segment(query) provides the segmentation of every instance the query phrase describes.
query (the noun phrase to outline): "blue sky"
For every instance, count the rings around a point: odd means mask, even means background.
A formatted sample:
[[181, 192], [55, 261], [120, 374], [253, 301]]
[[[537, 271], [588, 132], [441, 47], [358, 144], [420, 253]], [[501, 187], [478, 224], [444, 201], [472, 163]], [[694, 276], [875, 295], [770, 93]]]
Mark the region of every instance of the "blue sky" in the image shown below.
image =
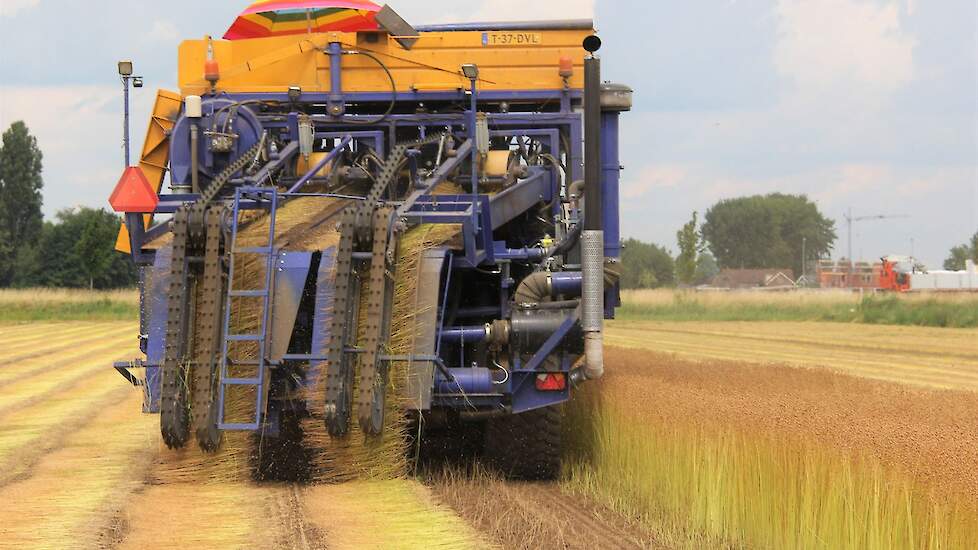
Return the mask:
[[[478, 20], [595, 16], [603, 39], [604, 77], [629, 84], [637, 90], [635, 108], [623, 121], [623, 229], [626, 235], [675, 247], [675, 232], [694, 210], [702, 212], [719, 199], [775, 191], [809, 194], [838, 225], [837, 255], [845, 255], [844, 212], [851, 207], [855, 215], [904, 214], [911, 218], [858, 223], [854, 235], [854, 255], [866, 258], [914, 250], [928, 265], [937, 266], [950, 248], [978, 230], [978, 5], [972, 0], [794, 0], [597, 0], [487, 0], [448, 4], [426, 0], [391, 2], [409, 20], [418, 23]], [[114, 71], [117, 59], [132, 57], [148, 85], [135, 95], [134, 148], [140, 147], [154, 88], [174, 86], [176, 46], [181, 39], [222, 33], [245, 2], [168, 1], [165, 6], [146, 0], [101, 0], [95, 4], [64, 0], [0, 0], [0, 126], [26, 119], [45, 153], [45, 214], [78, 204], [102, 206], [121, 170], [121, 95]]]

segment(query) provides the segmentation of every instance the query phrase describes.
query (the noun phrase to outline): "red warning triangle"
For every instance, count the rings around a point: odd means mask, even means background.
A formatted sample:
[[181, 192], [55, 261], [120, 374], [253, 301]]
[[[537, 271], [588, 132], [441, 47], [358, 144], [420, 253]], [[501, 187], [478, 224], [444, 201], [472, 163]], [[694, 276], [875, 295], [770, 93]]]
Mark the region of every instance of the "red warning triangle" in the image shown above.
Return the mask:
[[140, 213], [150, 213], [154, 212], [159, 201], [159, 197], [150, 185], [141, 168], [133, 166], [125, 170], [109, 199], [109, 202], [115, 212]]

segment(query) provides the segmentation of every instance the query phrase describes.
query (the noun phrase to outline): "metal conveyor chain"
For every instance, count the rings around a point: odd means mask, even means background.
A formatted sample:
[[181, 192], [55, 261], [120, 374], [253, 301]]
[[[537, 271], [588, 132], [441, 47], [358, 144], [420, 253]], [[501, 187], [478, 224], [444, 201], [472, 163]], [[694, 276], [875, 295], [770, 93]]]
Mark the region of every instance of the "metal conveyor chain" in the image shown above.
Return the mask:
[[183, 206], [174, 214], [172, 223], [173, 241], [167, 300], [167, 319], [161, 393], [161, 431], [164, 442], [170, 448], [179, 448], [184, 446], [189, 435], [189, 405], [187, 395], [187, 381], [184, 359], [187, 340], [186, 333], [188, 292], [187, 287], [187, 235], [189, 210]]
[[206, 216], [206, 240], [201, 290], [196, 307], [197, 313], [196, 332], [197, 358], [192, 370], [193, 379], [192, 390], [193, 399], [192, 412], [197, 441], [201, 449], [210, 452], [217, 450], [221, 441], [221, 431], [217, 429], [218, 413], [217, 391], [221, 332], [218, 321], [221, 317], [224, 292], [224, 270], [222, 265], [221, 246], [223, 234], [222, 223], [226, 208], [222, 205], [213, 205], [208, 208]]
[[[216, 321], [222, 306], [223, 268], [221, 264], [220, 249], [224, 206], [207, 207], [220, 194], [234, 175], [245, 168], [261, 150], [262, 144], [258, 142], [226, 167], [201, 194], [196, 202], [182, 206], [174, 214], [171, 225], [173, 240], [167, 306], [167, 320], [161, 394], [161, 431], [164, 441], [169, 448], [182, 448], [189, 438], [191, 421], [190, 385], [201, 386], [194, 390], [194, 421], [198, 430], [198, 441], [204, 450], [212, 450], [220, 443], [220, 437], [211, 421], [215, 416], [214, 392], [209, 390], [215, 385], [212, 362], [201, 363], [205, 357], [216, 357], [219, 335]], [[188, 251], [201, 248], [205, 247], [204, 285], [201, 305], [204, 309], [201, 320], [202, 344], [198, 359], [199, 368], [190, 376], [191, 363], [187, 354], [195, 336], [191, 330], [195, 324], [190, 317], [189, 301], [197, 282], [196, 274], [191, 272]], [[212, 343], [211, 333], [216, 335]]]
[[371, 252], [368, 290], [370, 294], [362, 339], [363, 347], [359, 363], [358, 423], [366, 434], [380, 434], [383, 422], [384, 395], [387, 377], [383, 366], [377, 367], [377, 356], [386, 336], [393, 285], [393, 254], [387, 254], [395, 249], [392, 234], [393, 208], [382, 208], [382, 194], [396, 181], [401, 165], [409, 149], [436, 143], [443, 138], [440, 134], [417, 141], [396, 145], [391, 151], [365, 200], [345, 211], [341, 220], [341, 234], [336, 261], [334, 306], [327, 355], [325, 402], [325, 423], [332, 437], [341, 437], [348, 432], [353, 396], [354, 371], [346, 347], [353, 347], [358, 335], [360, 280], [353, 281], [353, 252]]

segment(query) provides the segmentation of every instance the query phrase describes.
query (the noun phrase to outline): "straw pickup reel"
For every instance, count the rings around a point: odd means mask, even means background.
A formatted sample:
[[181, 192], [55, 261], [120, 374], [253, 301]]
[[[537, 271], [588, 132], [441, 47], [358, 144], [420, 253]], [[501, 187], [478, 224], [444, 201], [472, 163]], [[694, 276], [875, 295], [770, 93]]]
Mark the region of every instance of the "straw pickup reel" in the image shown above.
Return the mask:
[[[416, 142], [394, 146], [367, 196], [343, 213], [336, 264], [334, 310], [327, 353], [325, 408], [325, 422], [331, 437], [343, 437], [348, 433], [353, 409], [355, 404], [358, 423], [363, 433], [377, 436], [383, 431], [386, 394], [390, 358], [384, 356], [384, 348], [390, 336], [391, 312], [393, 304], [397, 234], [406, 228], [398, 220], [394, 207], [383, 202], [384, 193], [397, 193], [397, 183], [410, 151], [444, 141], [443, 136], [435, 136]], [[362, 300], [362, 292], [368, 292], [366, 301]], [[359, 311], [362, 303], [367, 307], [365, 312]]]

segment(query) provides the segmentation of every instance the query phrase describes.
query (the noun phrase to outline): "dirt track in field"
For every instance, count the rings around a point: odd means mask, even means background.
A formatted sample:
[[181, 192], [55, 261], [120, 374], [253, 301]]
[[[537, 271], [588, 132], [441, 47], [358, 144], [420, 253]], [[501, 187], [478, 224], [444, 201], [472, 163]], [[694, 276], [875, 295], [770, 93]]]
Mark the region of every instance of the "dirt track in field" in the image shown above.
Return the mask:
[[773, 322], [689, 322], [615, 321], [610, 324], [607, 344], [616, 347], [645, 349], [674, 354], [678, 357], [697, 360], [746, 361], [828, 368], [862, 377], [933, 388], [978, 390], [978, 330], [833, 323]]
[[593, 504], [580, 497], [562, 492], [558, 486], [551, 483], [509, 482], [484, 474], [469, 476], [447, 474], [433, 478], [432, 485], [437, 496], [450, 505], [463, 517], [502, 548], [531, 550], [539, 547], [539, 541], [548, 541], [549, 548], [575, 548], [600, 550], [662, 548], [645, 528], [627, 520], [605, 507]]
[[978, 392], [928, 389], [844, 375], [821, 368], [802, 368], [734, 362], [692, 362], [673, 355], [613, 347], [606, 350], [606, 363], [611, 366], [602, 383], [602, 395], [614, 395], [636, 422], [663, 425], [686, 424], [713, 430], [736, 429], [834, 449], [859, 457], [873, 457], [942, 492], [962, 494], [978, 502]]

